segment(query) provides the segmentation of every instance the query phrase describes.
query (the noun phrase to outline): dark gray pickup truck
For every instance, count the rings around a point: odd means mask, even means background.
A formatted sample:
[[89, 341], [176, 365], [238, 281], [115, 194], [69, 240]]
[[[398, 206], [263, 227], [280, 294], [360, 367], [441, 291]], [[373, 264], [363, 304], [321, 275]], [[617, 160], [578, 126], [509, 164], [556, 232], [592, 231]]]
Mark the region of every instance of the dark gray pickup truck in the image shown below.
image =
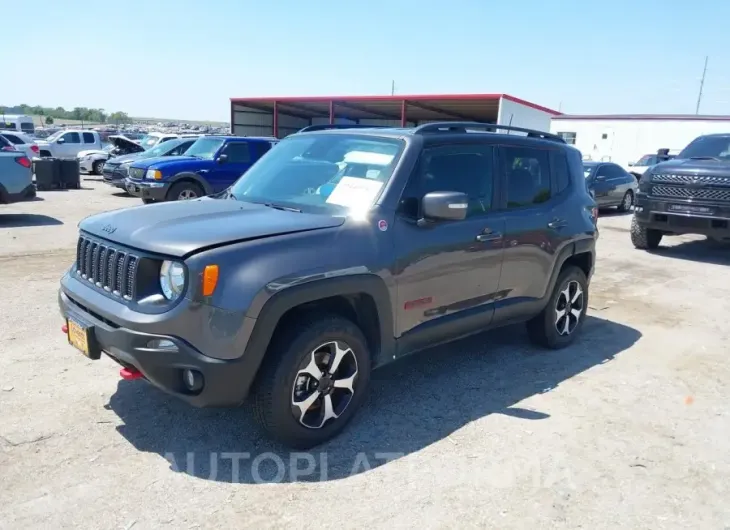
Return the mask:
[[120, 364], [122, 378], [142, 378], [195, 406], [237, 406], [249, 397], [259, 421], [272, 436], [296, 448], [312, 447], [332, 437], [346, 425], [365, 398], [371, 370], [419, 350], [502, 325], [526, 321], [529, 338], [547, 348], [569, 345], [581, 328], [588, 303], [588, 289], [595, 262], [596, 204], [586, 189], [580, 153], [555, 135], [513, 127], [451, 122], [430, 124], [408, 129], [344, 129], [297, 133], [283, 140], [224, 192], [206, 198], [125, 209], [89, 217], [81, 223], [76, 260], [61, 280], [59, 301], [68, 342], [95, 360], [104, 353]]

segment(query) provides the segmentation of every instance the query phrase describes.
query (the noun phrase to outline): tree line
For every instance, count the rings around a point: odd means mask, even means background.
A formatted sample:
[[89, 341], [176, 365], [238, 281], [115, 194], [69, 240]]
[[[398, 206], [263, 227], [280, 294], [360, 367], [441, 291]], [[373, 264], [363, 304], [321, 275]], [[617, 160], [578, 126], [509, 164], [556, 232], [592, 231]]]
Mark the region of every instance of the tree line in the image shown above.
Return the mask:
[[62, 107], [50, 108], [52, 107], [34, 106], [24, 104], [14, 106], [4, 106], [0, 105], [0, 114], [26, 114], [44, 116], [46, 124], [52, 124], [55, 119], [78, 120], [93, 123], [130, 123], [132, 120], [126, 113], [117, 111], [108, 114], [102, 109], [95, 109], [83, 107], [76, 107], [72, 110], [67, 110]]

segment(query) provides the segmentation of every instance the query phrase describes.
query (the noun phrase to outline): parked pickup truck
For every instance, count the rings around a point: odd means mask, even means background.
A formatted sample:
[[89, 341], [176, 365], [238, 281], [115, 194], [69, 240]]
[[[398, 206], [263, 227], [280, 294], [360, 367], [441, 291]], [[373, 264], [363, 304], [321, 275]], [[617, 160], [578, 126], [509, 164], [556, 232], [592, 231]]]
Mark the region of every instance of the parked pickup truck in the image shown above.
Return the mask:
[[0, 151], [0, 204], [7, 204], [21, 201], [33, 198], [36, 194], [36, 190], [32, 180], [31, 160], [21, 152], [17, 151]]
[[81, 151], [92, 150], [102, 150], [103, 147], [99, 132], [90, 130], [62, 130], [55, 133], [44, 140], [37, 140], [40, 157], [69, 158], [76, 158]]
[[195, 141], [183, 156], [172, 156], [160, 159], [141, 160], [130, 165], [126, 182], [127, 190], [130, 194], [141, 198], [144, 203], [194, 199], [222, 191], [228, 188], [278, 141], [273, 138], [222, 136], [204, 136]]

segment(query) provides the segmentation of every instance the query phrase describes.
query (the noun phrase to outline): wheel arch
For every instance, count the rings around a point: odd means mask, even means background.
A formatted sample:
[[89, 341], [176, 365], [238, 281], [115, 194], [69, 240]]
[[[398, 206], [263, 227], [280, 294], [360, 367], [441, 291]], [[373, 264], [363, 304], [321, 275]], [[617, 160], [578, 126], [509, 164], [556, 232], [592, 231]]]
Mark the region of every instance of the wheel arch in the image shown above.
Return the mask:
[[253, 381], [267, 352], [268, 346], [275, 333], [302, 312], [309, 311], [320, 311], [338, 314], [354, 321], [362, 330], [368, 343], [374, 368], [387, 352], [393, 351], [395, 342], [393, 331], [394, 325], [390, 297], [384, 281], [376, 274], [358, 274], [350, 276], [311, 281], [305, 284], [284, 288], [269, 298], [259, 312], [250, 338], [247, 344], [243, 355], [252, 372], [250, 376]]
[[179, 182], [189, 181], [200, 185], [203, 190], [205, 195], [209, 195], [213, 193], [213, 190], [209, 183], [199, 175], [196, 173], [188, 171], [183, 171], [172, 176], [168, 181], [170, 187]]

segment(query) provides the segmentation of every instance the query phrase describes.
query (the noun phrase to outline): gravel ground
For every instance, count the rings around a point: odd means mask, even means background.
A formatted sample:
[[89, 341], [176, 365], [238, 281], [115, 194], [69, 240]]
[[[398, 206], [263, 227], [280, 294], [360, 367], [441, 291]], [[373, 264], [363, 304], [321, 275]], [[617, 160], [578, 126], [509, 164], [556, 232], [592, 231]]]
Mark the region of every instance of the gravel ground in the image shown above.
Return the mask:
[[590, 314], [578, 343], [561, 352], [544, 352], [530, 346], [521, 326], [503, 329], [416, 356], [374, 374], [369, 401], [344, 435], [311, 453], [292, 454], [262, 438], [247, 410], [198, 410], [179, 403], [141, 381], [120, 381], [117, 366], [108, 360], [89, 362], [66, 344], [56, 301], [58, 279], [73, 259], [77, 222], [87, 215], [139, 203], [115, 192], [97, 180], [85, 179], [83, 191], [41, 192], [37, 201], [2, 207], [0, 214], [0, 291], [4, 305], [0, 322], [0, 528], [182, 528], [301, 527], [313, 524], [320, 528], [400, 527], [591, 528], [730, 528], [730, 447], [728, 331], [730, 251], [694, 237], [671, 238], [655, 254], [634, 250], [629, 241], [630, 216], [606, 214], [600, 221], [599, 260], [591, 291]]

